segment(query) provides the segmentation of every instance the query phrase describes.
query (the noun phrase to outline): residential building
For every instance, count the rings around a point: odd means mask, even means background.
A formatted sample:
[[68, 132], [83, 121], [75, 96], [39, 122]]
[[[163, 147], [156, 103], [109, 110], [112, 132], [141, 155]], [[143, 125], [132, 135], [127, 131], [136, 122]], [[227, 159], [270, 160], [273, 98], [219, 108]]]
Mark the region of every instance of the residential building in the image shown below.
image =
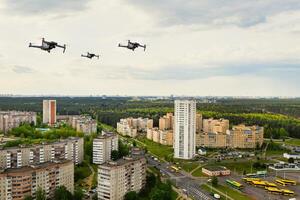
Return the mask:
[[197, 141], [197, 146], [213, 148], [223, 148], [230, 147], [231, 145], [230, 137], [226, 133], [212, 132], [208, 133], [204, 132], [198, 134], [199, 136], [199, 141]]
[[46, 194], [47, 199], [50, 199], [54, 197], [54, 193], [56, 188], [60, 186], [65, 186], [67, 190], [73, 193], [74, 191], [74, 166], [73, 162], [67, 160], [59, 162], [49, 162], [37, 165], [33, 165], [14, 169], [8, 169], [1, 171], [0, 176], [0, 200], [23, 200], [27, 196], [31, 196], [35, 199], [38, 188], [41, 188]]
[[70, 160], [74, 162], [74, 164], [80, 164], [83, 160], [84, 153], [83, 146], [83, 138], [76, 138], [72, 137], [67, 139], [52, 143], [34, 144], [35, 145], [23, 146], [11, 147], [0, 149], [0, 169], [19, 168], [32, 165], [36, 165], [44, 163], [51, 161], [62, 160]]
[[120, 134], [125, 135], [132, 137], [136, 137], [139, 131], [140, 132], [146, 132], [148, 128], [153, 128], [153, 121], [152, 119], [144, 118], [127, 118], [125, 119], [120, 119], [120, 122], [117, 123], [117, 130]]
[[255, 126], [246, 126], [243, 124], [241, 124], [237, 126], [233, 126], [231, 131], [230, 132], [231, 147], [234, 148], [256, 148], [257, 146], [261, 147], [262, 143], [263, 145], [264, 133], [264, 129], [263, 127]]
[[56, 122], [56, 100], [43, 100], [43, 123], [46, 124], [53, 126]]
[[0, 111], [0, 131], [6, 133], [13, 128], [15, 128], [19, 126], [23, 123], [33, 124], [36, 125], [36, 113], [34, 112], [30, 112], [12, 111]]
[[203, 123], [203, 119], [202, 114], [198, 113], [196, 115], [196, 133], [200, 133], [202, 131], [203, 125], [202, 127]]
[[151, 129], [147, 129], [147, 139], [151, 140], [158, 143], [165, 145], [173, 145], [173, 130], [160, 130], [157, 128], [153, 128]]
[[101, 136], [99, 136], [93, 140], [93, 163], [96, 164], [101, 164], [106, 162], [107, 161], [111, 160], [111, 152], [114, 150], [118, 150], [118, 135], [113, 133], [104, 132], [103, 131]]
[[61, 116], [57, 116], [57, 120], [65, 122], [73, 128], [78, 132], [81, 132], [85, 134], [85, 135], [89, 135], [93, 133], [97, 133], [97, 121], [91, 118], [93, 117], [86, 115], [59, 115]]
[[208, 133], [223, 133], [225, 134], [228, 129], [229, 131], [229, 120], [225, 119], [215, 119], [212, 118], [208, 119], [204, 119], [203, 122], [203, 132]]
[[174, 132], [174, 156], [175, 158], [184, 159], [191, 159], [194, 157], [196, 149], [195, 141], [196, 125], [196, 101], [194, 100], [175, 100], [175, 109]]
[[231, 171], [230, 173], [230, 170], [225, 167], [218, 166], [214, 167], [205, 166], [203, 167], [202, 168], [202, 173], [203, 173], [209, 176], [226, 176], [230, 175]]
[[114, 162], [107, 162], [98, 166], [98, 185], [97, 190], [98, 196], [98, 200], [109, 200], [107, 199], [116, 200], [123, 200], [126, 193], [132, 191], [138, 192], [145, 186], [146, 180], [146, 161], [145, 157], [141, 156], [135, 157], [126, 157], [118, 160]]
[[160, 117], [159, 122], [159, 129], [162, 130], [171, 130], [173, 129], [174, 119], [173, 113], [168, 113], [162, 117]]

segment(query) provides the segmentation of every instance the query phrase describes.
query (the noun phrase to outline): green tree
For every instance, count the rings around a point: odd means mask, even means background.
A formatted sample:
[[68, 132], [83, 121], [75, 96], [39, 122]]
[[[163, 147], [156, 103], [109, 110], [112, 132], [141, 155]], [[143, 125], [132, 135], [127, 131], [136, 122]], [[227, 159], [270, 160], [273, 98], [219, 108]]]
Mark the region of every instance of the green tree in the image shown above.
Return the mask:
[[54, 195], [54, 200], [72, 200], [73, 198], [71, 193], [67, 190], [65, 186], [60, 186], [56, 188]]
[[33, 197], [28, 195], [29, 196], [26, 196], [25, 195], [24, 200], [33, 200]]
[[294, 163], [294, 157], [293, 159], [292, 157], [288, 159], [289, 164], [290, 163]]
[[218, 179], [215, 175], [214, 177], [213, 175], [212, 180], [211, 182], [214, 187], [218, 186]]
[[127, 193], [126, 194], [124, 198], [126, 200], [138, 200], [139, 199], [138, 195], [135, 191], [131, 191]]
[[36, 200], [46, 200], [46, 193], [43, 189], [39, 187], [37, 190], [36, 195]]
[[84, 196], [84, 194], [81, 188], [76, 188], [74, 192], [73, 199], [74, 200], [82, 200]]
[[114, 162], [115, 161], [119, 159], [119, 154], [118, 150], [113, 150], [111, 153], [111, 158]]

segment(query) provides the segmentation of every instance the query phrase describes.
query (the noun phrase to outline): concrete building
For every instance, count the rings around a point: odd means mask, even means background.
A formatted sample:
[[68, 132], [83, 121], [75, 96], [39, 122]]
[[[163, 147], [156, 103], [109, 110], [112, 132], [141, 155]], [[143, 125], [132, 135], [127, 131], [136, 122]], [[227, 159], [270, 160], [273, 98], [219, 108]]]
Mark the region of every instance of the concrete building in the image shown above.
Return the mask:
[[110, 133], [102, 132], [102, 134], [103, 135], [99, 136], [93, 140], [93, 163], [96, 164], [102, 164], [106, 162], [111, 160], [111, 152], [114, 150], [118, 150], [118, 135], [113, 133]]
[[22, 167], [41, 164], [47, 162], [61, 160], [71, 160], [76, 164], [80, 164], [83, 160], [84, 153], [83, 150], [83, 138], [72, 138], [74, 137], [52, 143], [44, 144], [40, 144], [27, 146], [7, 147], [9, 148], [0, 149], [0, 169], [20, 168]]
[[174, 122], [174, 118], [173, 113], [168, 113], [162, 117], [160, 117], [159, 122], [159, 129], [162, 130], [172, 130], [173, 128]]
[[125, 136], [136, 137], [139, 131], [140, 132], [146, 132], [148, 128], [153, 128], [153, 121], [152, 119], [144, 118], [128, 118], [124, 119], [120, 119], [120, 122], [117, 123], [117, 131], [121, 134]]
[[89, 135], [93, 133], [97, 133], [97, 121], [91, 118], [93, 117], [86, 115], [59, 115], [61, 116], [57, 116], [57, 121], [65, 122], [66, 123], [76, 130], [78, 132], [82, 132], [86, 135]]
[[263, 144], [264, 134], [264, 129], [263, 127], [255, 126], [246, 126], [243, 124], [237, 126], [233, 126], [231, 131], [230, 132], [231, 147], [234, 148], [256, 148], [256, 146], [262, 147], [260, 146]]
[[43, 100], [43, 123], [46, 124], [53, 126], [56, 122], [56, 100]]
[[195, 141], [196, 125], [196, 101], [194, 100], [175, 100], [175, 109], [174, 132], [174, 156], [175, 158], [184, 159], [191, 159], [194, 157], [196, 149]]
[[118, 160], [114, 162], [107, 162], [98, 166], [98, 185], [97, 189], [98, 195], [98, 200], [123, 200], [126, 193], [132, 191], [139, 192], [144, 186], [146, 182], [146, 159], [142, 156], [132, 158], [126, 157], [122, 159]]
[[229, 131], [229, 120], [223, 119], [215, 119], [212, 118], [208, 119], [204, 119], [203, 122], [203, 132], [208, 133], [223, 133], [225, 134], [228, 129]]
[[202, 131], [203, 127], [203, 119], [202, 114], [198, 113], [196, 115], [196, 133], [200, 133]]
[[27, 196], [31, 196], [35, 199], [38, 188], [40, 188], [45, 191], [47, 199], [53, 198], [56, 187], [65, 186], [67, 190], [73, 193], [74, 189], [74, 166], [73, 162], [69, 161], [63, 161], [59, 162], [49, 162], [38, 165], [34, 165], [15, 169], [8, 169], [1, 171], [0, 176], [0, 200], [23, 200]]
[[160, 130], [157, 128], [153, 128], [151, 129], [147, 129], [147, 139], [151, 140], [158, 143], [165, 145], [173, 145], [173, 130]]
[[203, 173], [209, 176], [226, 176], [230, 175], [231, 171], [230, 173], [230, 170], [225, 167], [212, 167], [204, 166], [206, 167], [202, 167], [202, 173]]
[[32, 122], [35, 126], [36, 124], [36, 113], [34, 112], [30, 112], [12, 111], [0, 111], [0, 131], [3, 131], [1, 132], [6, 133], [13, 128], [20, 126], [20, 124], [25, 123], [31, 124]]

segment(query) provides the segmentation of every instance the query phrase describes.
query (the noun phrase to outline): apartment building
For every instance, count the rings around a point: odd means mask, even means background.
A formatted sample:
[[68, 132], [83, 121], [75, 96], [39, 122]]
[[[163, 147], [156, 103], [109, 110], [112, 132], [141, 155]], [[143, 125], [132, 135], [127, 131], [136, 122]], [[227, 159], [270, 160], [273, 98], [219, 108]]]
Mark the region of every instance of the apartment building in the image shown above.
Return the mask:
[[202, 114], [198, 113], [196, 115], [196, 134], [201, 132], [203, 128], [203, 119]]
[[83, 160], [84, 153], [83, 146], [83, 138], [76, 138], [72, 137], [67, 139], [52, 143], [42, 144], [27, 146], [21, 146], [5, 148], [0, 150], [0, 169], [19, 168], [32, 165], [36, 165], [44, 163], [51, 161], [62, 160], [71, 160], [76, 164], [80, 164]]
[[174, 132], [174, 156], [175, 158], [184, 159], [191, 159], [194, 157], [196, 149], [195, 139], [196, 129], [196, 101], [194, 100], [175, 100], [175, 109]]
[[124, 119], [120, 119], [120, 122], [117, 123], [117, 131], [121, 134], [125, 136], [136, 137], [139, 131], [140, 132], [146, 132], [148, 128], [153, 128], [153, 121], [152, 119], [144, 118], [128, 118]]
[[99, 136], [93, 140], [93, 163], [96, 164], [102, 164], [106, 162], [111, 160], [111, 152], [114, 150], [118, 150], [118, 135], [113, 133], [106, 132], [102, 132], [102, 134], [103, 135]]
[[145, 186], [146, 180], [146, 160], [142, 155], [137, 157], [127, 157], [118, 160], [114, 162], [107, 162], [98, 166], [98, 185], [97, 189], [98, 195], [98, 200], [109, 200], [107, 199], [116, 200], [123, 200], [126, 193], [132, 191], [138, 192]]
[[256, 146], [260, 146], [259, 147], [263, 144], [264, 133], [264, 129], [263, 127], [255, 126], [245, 126], [244, 124], [240, 124], [240, 125], [231, 127], [233, 128], [230, 131], [231, 148], [256, 148]]
[[171, 130], [173, 129], [174, 121], [174, 117], [173, 113], [168, 113], [162, 117], [160, 117], [159, 122], [159, 129], [162, 130]]
[[36, 113], [34, 112], [30, 112], [12, 111], [0, 111], [0, 131], [6, 133], [13, 128], [20, 126], [23, 123], [27, 123], [31, 124], [32, 122], [35, 126], [36, 122]]
[[151, 129], [147, 129], [147, 139], [151, 140], [158, 143], [165, 145], [173, 145], [173, 130], [161, 130], [157, 128], [153, 128]]
[[204, 119], [203, 122], [203, 132], [208, 133], [223, 133], [225, 134], [228, 129], [229, 131], [229, 120], [225, 119], [215, 119], [212, 118], [208, 119]]
[[93, 133], [97, 133], [97, 121], [91, 118], [93, 117], [86, 115], [59, 115], [56, 120], [65, 122], [73, 128], [78, 132], [82, 132], [87, 135], [89, 135]]
[[2, 170], [0, 174], [0, 200], [23, 200], [27, 196], [31, 196], [35, 199], [38, 187], [45, 191], [47, 199], [53, 198], [56, 187], [65, 186], [72, 194], [74, 190], [74, 165], [72, 161], [64, 161], [56, 162], [48, 162], [37, 165], [33, 165], [19, 168]]
[[214, 148], [227, 148], [225, 147], [232, 148], [255, 148], [257, 145], [260, 146], [262, 145], [263, 141], [264, 130], [263, 127], [255, 126], [246, 126], [242, 124], [243, 125], [233, 126], [232, 130], [227, 130], [227, 132], [226, 133], [214, 132], [206, 133], [204, 132], [199, 134], [199, 142], [197, 139], [197, 146], [207, 147]]
[[56, 118], [56, 100], [43, 100], [43, 123], [46, 124], [50, 125], [51, 126], [55, 125], [57, 119]]
[[117, 132], [123, 135], [124, 136], [126, 136], [133, 137], [133, 138], [137, 136], [137, 128], [135, 128], [131, 125], [130, 120], [126, 119], [120, 119], [120, 122], [117, 123]]

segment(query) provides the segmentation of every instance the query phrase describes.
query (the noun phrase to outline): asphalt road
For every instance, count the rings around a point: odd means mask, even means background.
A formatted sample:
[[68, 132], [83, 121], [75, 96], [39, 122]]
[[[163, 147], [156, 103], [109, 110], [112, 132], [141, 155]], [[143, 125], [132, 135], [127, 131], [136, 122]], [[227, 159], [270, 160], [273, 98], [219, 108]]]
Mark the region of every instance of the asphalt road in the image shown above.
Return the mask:
[[154, 160], [149, 156], [147, 156], [148, 164], [150, 166], [155, 166], [163, 175], [168, 177], [176, 186], [178, 188], [184, 191], [186, 191], [186, 193], [189, 197], [193, 197], [193, 199], [198, 200], [210, 200], [212, 199], [208, 192], [201, 190], [200, 185], [207, 181], [203, 179], [194, 179], [180, 172], [175, 172], [170, 169], [171, 165], [171, 164], [159, 162]]

